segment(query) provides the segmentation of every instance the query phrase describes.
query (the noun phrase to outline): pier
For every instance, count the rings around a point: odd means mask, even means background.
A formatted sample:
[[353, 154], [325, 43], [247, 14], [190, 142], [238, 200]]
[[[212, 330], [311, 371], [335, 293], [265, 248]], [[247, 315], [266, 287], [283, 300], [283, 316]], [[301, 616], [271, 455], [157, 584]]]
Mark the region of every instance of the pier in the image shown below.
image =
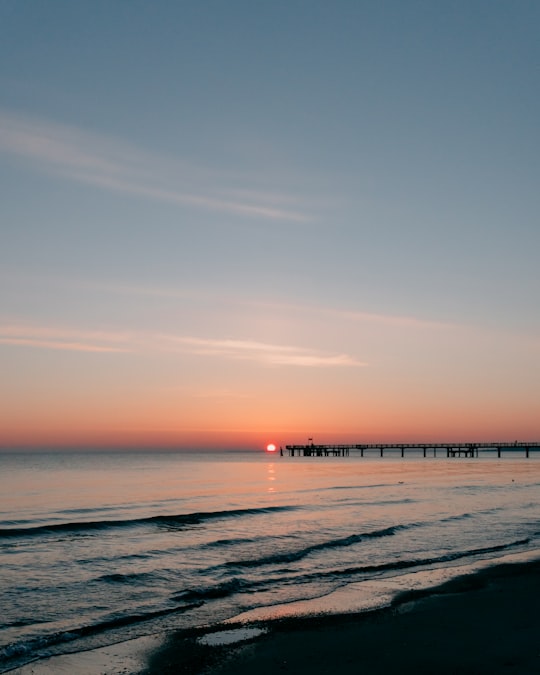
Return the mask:
[[290, 457], [349, 457], [351, 452], [362, 457], [369, 455], [384, 457], [385, 453], [405, 457], [406, 453], [422, 453], [423, 457], [434, 456], [445, 453], [447, 458], [460, 457], [475, 458], [480, 454], [496, 453], [498, 458], [501, 458], [503, 452], [514, 455], [519, 454], [529, 459], [531, 453], [540, 451], [540, 442], [516, 442], [424, 443], [380, 443], [358, 444], [316, 444], [312, 443], [297, 445], [285, 445]]

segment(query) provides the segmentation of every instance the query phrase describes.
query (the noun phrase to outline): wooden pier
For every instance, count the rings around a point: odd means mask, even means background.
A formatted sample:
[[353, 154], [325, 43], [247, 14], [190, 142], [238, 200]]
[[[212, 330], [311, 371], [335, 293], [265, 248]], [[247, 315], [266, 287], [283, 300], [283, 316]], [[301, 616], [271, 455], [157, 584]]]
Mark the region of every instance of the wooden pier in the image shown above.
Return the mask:
[[362, 457], [366, 455], [376, 455], [384, 458], [385, 452], [405, 457], [406, 452], [422, 453], [424, 457], [437, 456], [437, 452], [442, 453], [446, 452], [446, 457], [477, 457], [481, 454], [496, 453], [499, 459], [502, 455], [503, 451], [507, 454], [522, 454], [529, 459], [531, 452], [540, 452], [540, 442], [481, 442], [459, 443], [381, 443], [359, 444], [318, 444], [310, 443], [303, 445], [285, 445], [290, 457], [349, 457], [351, 452]]

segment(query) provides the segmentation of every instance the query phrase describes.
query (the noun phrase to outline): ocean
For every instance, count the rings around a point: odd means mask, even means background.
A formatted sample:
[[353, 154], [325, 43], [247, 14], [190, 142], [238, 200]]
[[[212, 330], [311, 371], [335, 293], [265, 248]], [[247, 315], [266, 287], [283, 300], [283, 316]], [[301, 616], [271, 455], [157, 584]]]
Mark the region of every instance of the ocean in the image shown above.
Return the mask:
[[429, 586], [498, 562], [540, 558], [540, 453], [472, 458], [374, 457], [281, 457], [262, 452], [183, 453], [149, 452], [106, 452], [0, 453], [0, 673], [49, 655], [82, 651], [145, 635], [206, 625], [211, 626], [236, 618], [255, 619], [322, 611], [339, 612], [383, 606], [402, 590]]

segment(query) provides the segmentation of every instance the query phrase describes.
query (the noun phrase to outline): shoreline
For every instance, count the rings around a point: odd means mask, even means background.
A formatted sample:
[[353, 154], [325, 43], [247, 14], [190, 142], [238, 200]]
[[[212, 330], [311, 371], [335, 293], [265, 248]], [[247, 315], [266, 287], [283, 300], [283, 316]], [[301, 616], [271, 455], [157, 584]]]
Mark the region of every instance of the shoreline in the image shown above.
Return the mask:
[[[540, 561], [501, 564], [459, 577], [429, 589], [406, 591], [399, 594], [389, 607], [358, 613], [284, 618], [252, 624], [268, 631], [253, 639], [231, 645], [204, 646], [193, 636], [171, 635], [157, 651], [150, 655], [144, 675], [253, 675], [275, 675], [276, 671], [310, 675], [321, 675], [327, 673], [381, 675], [398, 672], [402, 675], [499, 674], [532, 675], [540, 672], [540, 616], [535, 602], [540, 598]], [[235, 624], [229, 623], [227, 629], [233, 629]]]
[[[462, 674], [479, 675], [526, 675], [540, 672], [540, 615], [535, 604], [540, 597], [540, 558], [529, 562], [499, 563], [430, 587], [399, 592], [389, 606], [358, 612], [293, 616], [249, 622], [230, 620], [217, 626], [147, 636], [89, 651], [50, 657], [10, 671], [10, 675], [57, 675], [61, 673], [83, 675], [251, 675], [275, 675], [276, 671], [304, 675], [321, 675], [325, 673], [380, 675], [398, 672], [402, 675]], [[233, 641], [227, 645], [225, 639], [229, 633]], [[250, 638], [242, 641], [235, 640], [238, 636]]]

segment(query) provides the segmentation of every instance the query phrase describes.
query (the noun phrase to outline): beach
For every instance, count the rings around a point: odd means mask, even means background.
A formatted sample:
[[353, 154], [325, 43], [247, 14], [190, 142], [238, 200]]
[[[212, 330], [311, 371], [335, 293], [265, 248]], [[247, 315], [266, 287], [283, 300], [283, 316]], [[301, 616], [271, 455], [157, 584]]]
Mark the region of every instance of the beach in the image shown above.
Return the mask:
[[[383, 675], [398, 673], [405, 675], [499, 675], [536, 675], [540, 670], [540, 617], [537, 606], [540, 595], [540, 560], [535, 562], [499, 565], [454, 579], [440, 586], [419, 591], [404, 592], [387, 608], [359, 613], [294, 617], [250, 625], [229, 623], [212, 629], [197, 628], [190, 631], [143, 637], [103, 648], [45, 659], [11, 671], [12, 675], [58, 675], [62, 673], [82, 675], [239, 675], [287, 673], [301, 675], [348, 674]], [[256, 638], [225, 644], [227, 638], [248, 636], [251, 631], [261, 633]]]
[[[292, 618], [259, 624], [256, 628], [264, 632], [259, 637], [234, 644], [213, 646], [203, 643], [204, 638], [221, 635], [221, 630], [208, 634], [201, 629], [164, 636], [154, 635], [94, 650], [49, 658], [12, 671], [12, 675], [56, 675], [60, 674], [97, 675], [237, 675], [288, 673], [299, 675], [350, 674], [379, 675], [397, 673], [401, 675], [536, 675], [540, 670], [540, 617], [537, 607], [540, 596], [540, 560], [530, 563], [501, 565], [455, 579], [443, 585], [423, 591], [404, 593], [389, 607], [371, 612]], [[225, 631], [237, 630], [240, 635], [256, 627], [228, 624]]]
[[12, 675], [148, 675], [173, 673], [312, 672], [476, 672], [538, 672], [538, 622], [535, 604], [539, 588], [540, 541], [538, 496], [540, 463], [532, 459], [365, 458], [361, 457], [270, 461], [265, 457], [231, 453], [210, 456], [132, 453], [88, 456], [51, 454], [4, 457], [6, 507], [0, 515], [0, 672]]
[[156, 653], [150, 655], [145, 675], [169, 675], [181, 673], [216, 675], [272, 674], [279, 672], [316, 675], [326, 673], [379, 675], [391, 673], [412, 674], [531, 674], [540, 672], [540, 616], [537, 605], [540, 597], [540, 561], [535, 563], [497, 566], [466, 577], [461, 577], [428, 592], [406, 593], [396, 599], [392, 607], [362, 614], [287, 619], [266, 624], [268, 632], [253, 640], [227, 646], [206, 646], [200, 644], [195, 636], [176, 640], [173, 634]]

